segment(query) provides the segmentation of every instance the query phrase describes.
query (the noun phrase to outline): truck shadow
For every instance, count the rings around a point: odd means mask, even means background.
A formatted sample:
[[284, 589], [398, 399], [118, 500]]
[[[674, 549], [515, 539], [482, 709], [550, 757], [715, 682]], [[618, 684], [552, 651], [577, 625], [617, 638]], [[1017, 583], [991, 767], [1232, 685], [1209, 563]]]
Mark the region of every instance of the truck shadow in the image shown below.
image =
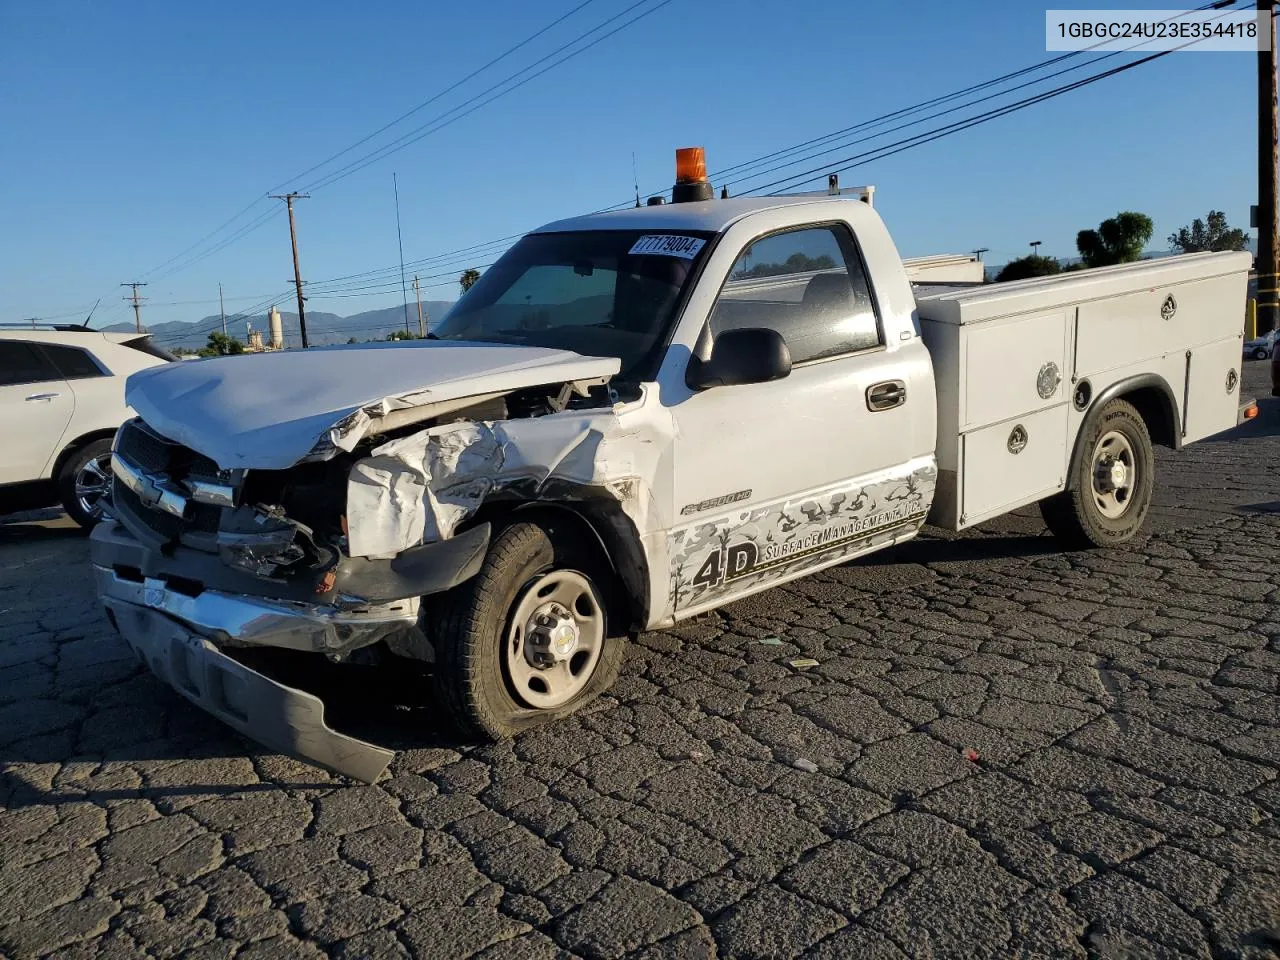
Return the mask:
[[265, 649], [251, 652], [241, 650], [236, 659], [282, 683], [312, 693], [325, 703], [325, 722], [335, 730], [393, 750], [454, 749], [475, 745], [475, 741], [459, 736], [447, 714], [433, 697], [433, 677], [430, 665], [394, 657], [376, 665], [336, 664], [312, 655]]
[[908, 564], [928, 565], [946, 563], [1038, 557], [1062, 552], [1062, 547], [1052, 536], [1039, 534], [1007, 534], [1001, 533], [957, 537], [926, 527], [918, 538], [852, 561], [849, 566], [875, 567]]

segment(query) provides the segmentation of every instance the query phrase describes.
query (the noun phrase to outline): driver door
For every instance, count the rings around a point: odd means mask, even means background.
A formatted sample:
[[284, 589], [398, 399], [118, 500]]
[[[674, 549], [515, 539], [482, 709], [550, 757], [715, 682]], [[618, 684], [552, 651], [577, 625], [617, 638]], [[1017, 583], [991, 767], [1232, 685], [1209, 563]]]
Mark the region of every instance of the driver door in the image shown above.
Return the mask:
[[670, 408], [676, 424], [674, 486], [676, 519], [669, 540], [672, 598], [676, 618], [687, 616], [916, 532], [931, 502], [934, 476], [931, 436], [922, 440], [921, 417], [933, 425], [927, 355], [919, 341], [886, 343], [883, 323], [853, 231], [847, 222], [822, 222], [789, 227], [742, 243], [708, 315], [710, 338], [734, 327], [769, 327], [788, 343], [793, 365], [789, 376], [769, 382], [714, 387], [689, 394]]

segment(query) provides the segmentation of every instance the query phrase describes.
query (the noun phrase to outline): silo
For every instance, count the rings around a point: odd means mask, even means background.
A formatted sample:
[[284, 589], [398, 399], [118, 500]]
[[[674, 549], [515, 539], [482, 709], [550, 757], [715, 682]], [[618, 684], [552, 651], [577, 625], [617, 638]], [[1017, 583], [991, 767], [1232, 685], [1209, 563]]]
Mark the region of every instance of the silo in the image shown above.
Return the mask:
[[284, 345], [284, 341], [282, 319], [280, 312], [275, 306], [271, 306], [269, 314], [270, 344], [270, 349], [277, 350], [283, 349]]

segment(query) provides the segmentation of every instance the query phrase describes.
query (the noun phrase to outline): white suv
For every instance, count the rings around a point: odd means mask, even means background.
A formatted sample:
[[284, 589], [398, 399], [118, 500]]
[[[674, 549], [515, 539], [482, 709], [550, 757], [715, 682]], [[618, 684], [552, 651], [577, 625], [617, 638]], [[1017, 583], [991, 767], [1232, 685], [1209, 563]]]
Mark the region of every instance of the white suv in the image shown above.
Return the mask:
[[0, 325], [0, 480], [0, 511], [61, 503], [72, 518], [84, 527], [91, 527], [99, 516], [98, 502], [108, 489], [111, 441], [119, 425], [134, 415], [124, 401], [125, 380], [134, 372], [175, 359], [143, 334], [102, 332], [75, 326]]

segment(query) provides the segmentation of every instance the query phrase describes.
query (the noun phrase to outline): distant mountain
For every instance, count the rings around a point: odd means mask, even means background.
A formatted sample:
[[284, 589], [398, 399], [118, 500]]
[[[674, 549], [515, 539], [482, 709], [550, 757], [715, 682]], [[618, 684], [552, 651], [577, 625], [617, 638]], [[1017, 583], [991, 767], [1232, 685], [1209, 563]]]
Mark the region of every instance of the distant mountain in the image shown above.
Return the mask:
[[[384, 339], [390, 332], [406, 329], [403, 305], [343, 317], [332, 313], [307, 311], [308, 340], [310, 345], [341, 344], [354, 337], [357, 341]], [[194, 322], [174, 321], [147, 326], [148, 331], [158, 344], [170, 350], [182, 349], [197, 350], [206, 346], [209, 333], [221, 330], [221, 318], [215, 314]], [[263, 331], [264, 339], [270, 339], [266, 313], [247, 318], [241, 315], [227, 321], [228, 333], [243, 342], [247, 339], [247, 326]], [[286, 346], [300, 346], [301, 340], [297, 314], [281, 311]], [[453, 305], [453, 301], [424, 301], [423, 305], [430, 329]], [[416, 334], [418, 327], [416, 303], [409, 306], [409, 329]], [[130, 332], [134, 329], [133, 323], [119, 323], [103, 328], [110, 331]]]

